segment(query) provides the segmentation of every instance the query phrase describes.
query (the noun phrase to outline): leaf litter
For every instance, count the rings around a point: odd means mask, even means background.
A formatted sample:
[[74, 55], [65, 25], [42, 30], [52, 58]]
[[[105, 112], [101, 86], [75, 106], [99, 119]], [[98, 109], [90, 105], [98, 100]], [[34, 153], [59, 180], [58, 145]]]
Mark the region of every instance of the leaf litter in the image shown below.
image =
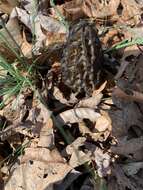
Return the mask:
[[[0, 55], [6, 59], [8, 64], [12, 65], [15, 76], [24, 76], [24, 84], [30, 74], [30, 81], [34, 79], [34, 82], [25, 87], [23, 84], [18, 93], [10, 96], [6, 94], [0, 94], [0, 101], [3, 103], [0, 112], [0, 185], [0, 189], [4, 189], [8, 190], [15, 189], [54, 190], [63, 189], [68, 190], [72, 189], [89, 190], [97, 189], [134, 190], [139, 190], [143, 189], [142, 177], [143, 177], [143, 158], [142, 154], [143, 146], [143, 112], [142, 61], [142, 22], [143, 4], [141, 0], [119, 0], [115, 1], [111, 0], [87, 0], [83, 1], [69, 0], [65, 0], [57, 2], [51, 0], [37, 1], [0, 1], [0, 15], [1, 19], [0, 40]], [[89, 19], [96, 24], [104, 53], [103, 78], [90, 97], [78, 96], [68, 88], [61, 82], [58, 86], [56, 82], [60, 76], [61, 61], [63, 57], [63, 51], [68, 33], [68, 26], [73, 23], [82, 19]], [[0, 82], [0, 89], [10, 88], [15, 83], [10, 72], [0, 68], [0, 75], [3, 77]], [[21, 60], [33, 70], [21, 70]], [[4, 84], [4, 77], [13, 81], [8, 81]], [[20, 77], [16, 84], [22, 79]], [[10, 67], [5, 65], [5, 69]], [[16, 75], [18, 71], [20, 75]]]

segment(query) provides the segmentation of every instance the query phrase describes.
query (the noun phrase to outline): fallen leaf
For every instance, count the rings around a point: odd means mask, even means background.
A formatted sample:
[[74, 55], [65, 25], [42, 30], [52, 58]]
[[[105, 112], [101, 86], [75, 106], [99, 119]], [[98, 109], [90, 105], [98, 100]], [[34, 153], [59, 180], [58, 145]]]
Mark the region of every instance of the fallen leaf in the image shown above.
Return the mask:
[[82, 9], [82, 1], [80, 0], [73, 0], [69, 2], [67, 2], [59, 7], [59, 9], [68, 20], [72, 20], [73, 21], [77, 19], [82, 18], [84, 15], [84, 13]]
[[97, 120], [95, 126], [96, 129], [100, 132], [102, 132], [106, 130], [110, 130], [111, 127], [110, 126], [111, 124], [108, 119], [107, 120], [105, 116], [100, 116]]
[[136, 174], [140, 171], [139, 170], [143, 168], [143, 162], [133, 162], [123, 165], [122, 166], [123, 169], [126, 174], [126, 175], [131, 176], [135, 175]]
[[1, 44], [0, 47], [0, 51], [1, 55], [2, 55], [9, 60], [10, 60], [16, 57], [16, 56], [15, 52], [18, 53], [20, 49], [20, 47], [22, 43], [22, 36], [20, 31], [20, 27], [18, 23], [18, 20], [15, 18], [11, 18], [6, 25], [6, 29], [8, 30], [5, 30], [5, 28], [1, 29], [0, 32], [0, 40]]
[[[87, 108], [74, 108], [76, 109], [71, 109], [67, 111], [63, 112], [57, 116], [56, 117], [57, 120], [61, 121], [61, 123], [69, 123], [67, 122], [72, 123], [78, 123], [82, 121], [84, 119], [88, 119], [92, 121], [93, 123], [97, 121], [97, 120], [100, 116], [101, 115], [93, 110], [95, 109]], [[62, 122], [61, 120], [62, 118]]]
[[53, 125], [52, 119], [50, 117], [47, 122], [42, 128], [40, 132], [40, 138], [38, 144], [39, 147], [52, 149], [54, 146], [55, 145], [54, 140]]
[[123, 141], [125, 142], [118, 141], [119, 144], [115, 145], [117, 146], [112, 146], [111, 148], [112, 152], [116, 153], [117, 154], [129, 156], [131, 153], [132, 155], [133, 156], [135, 152], [143, 148], [143, 136], [142, 136], [138, 138], [132, 138], [134, 139]]
[[78, 149], [83, 145], [84, 145], [84, 143], [86, 139], [87, 138], [81, 137], [77, 138], [76, 140], [66, 147], [66, 151], [68, 155], [71, 155], [69, 162], [69, 165], [74, 168], [84, 164], [85, 163], [89, 161], [90, 161], [90, 155]]
[[118, 189], [124, 189], [128, 188], [132, 190], [134, 190], [138, 189], [138, 188], [135, 183], [134, 181], [129, 178], [124, 174], [123, 170], [119, 164], [114, 164], [112, 168], [112, 174], [113, 172], [112, 176], [113, 174], [115, 178], [116, 176], [116, 182], [118, 185]]
[[18, 5], [18, 2], [15, 0], [2, 0], [0, 3], [0, 11], [2, 11], [4, 13], [10, 14], [13, 8]]
[[89, 17], [102, 18], [116, 15], [117, 14], [116, 12], [120, 2], [120, 0], [113, 1], [115, 0], [105, 1], [107, 2], [103, 1], [88, 0], [84, 0], [82, 4], [82, 8], [85, 14]]
[[84, 107], [93, 108], [93, 109], [97, 107], [97, 106], [100, 102], [103, 96], [103, 95], [104, 94], [100, 93], [96, 95], [95, 95], [92, 97], [81, 100], [77, 105], [77, 107]]
[[141, 17], [141, 13], [142, 13], [141, 9], [142, 7], [142, 3], [140, 3], [135, 0], [129, 0], [131, 1], [125, 0], [121, 0], [121, 4], [123, 8], [122, 13], [122, 17], [123, 21], [128, 23], [131, 24], [136, 24], [140, 23]]
[[[53, 185], [57, 182], [61, 181], [72, 169], [70, 166], [65, 163], [60, 163], [53, 160], [52, 159], [52, 163], [46, 163], [38, 161], [30, 161], [21, 165], [16, 167], [12, 173], [12, 175], [10, 179], [6, 184], [5, 186], [5, 190], [11, 190], [11, 186], [14, 189], [19, 189], [19, 187], [24, 189], [33, 190], [34, 187], [34, 190], [45, 190], [43, 189], [53, 190]], [[43, 156], [48, 156], [46, 155], [45, 155]]]
[[104, 151], [99, 148], [96, 148], [95, 152], [94, 150], [95, 161], [97, 166], [97, 170], [99, 177], [104, 177], [108, 175], [109, 174], [111, 174], [110, 161], [111, 163], [110, 159], [111, 160], [110, 156], [107, 152], [105, 153], [102, 152]]
[[134, 60], [139, 56], [140, 52], [137, 46], [135, 45], [127, 47], [124, 49], [124, 51], [123, 56], [122, 56], [120, 68], [118, 69], [118, 73], [116, 74], [115, 79], [119, 79], [122, 75], [130, 62], [129, 60], [128, 62], [128, 58], [133, 57]]
[[117, 97], [121, 98], [127, 101], [134, 101], [142, 103], [143, 101], [143, 93], [137, 92], [139, 91], [135, 91], [131, 89], [130, 91], [132, 95], [129, 95], [123, 91], [123, 90], [118, 87], [116, 87], [113, 91], [113, 95]]
[[26, 148], [25, 150], [25, 154], [18, 159], [20, 159], [20, 163], [22, 164], [28, 162], [29, 160], [38, 161], [44, 162], [47, 163], [54, 163], [56, 162], [59, 163], [57, 162], [61, 163], [65, 163], [65, 161], [64, 160], [56, 149], [53, 149], [51, 152], [49, 149], [40, 147], [36, 148], [30, 147], [31, 148]]

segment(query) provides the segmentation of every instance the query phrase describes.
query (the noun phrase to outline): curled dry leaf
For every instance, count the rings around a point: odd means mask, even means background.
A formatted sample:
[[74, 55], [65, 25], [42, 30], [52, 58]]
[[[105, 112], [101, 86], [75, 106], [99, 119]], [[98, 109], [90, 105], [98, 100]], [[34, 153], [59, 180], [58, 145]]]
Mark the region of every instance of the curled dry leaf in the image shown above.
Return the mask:
[[87, 108], [77, 108], [73, 109], [63, 112], [56, 117], [58, 120], [59, 116], [64, 122], [65, 123], [69, 123], [67, 122], [74, 123], [78, 123], [82, 121], [84, 119], [88, 119], [92, 121], [93, 123], [97, 121], [97, 120], [100, 116], [101, 115], [93, 110], [95, 109]]
[[60, 89], [55, 86], [53, 92], [54, 97], [58, 100], [60, 101], [60, 103], [68, 105], [71, 103], [75, 103], [78, 101], [77, 98], [73, 95], [75, 94], [71, 94], [70, 99], [70, 101], [67, 100], [63, 95], [63, 93], [59, 90]]
[[103, 96], [103, 94], [101, 93], [98, 94], [92, 97], [82, 100], [78, 103], [77, 107], [85, 107], [94, 108], [92, 109], [96, 108], [96, 107], [100, 102]]
[[102, 132], [108, 129], [109, 131], [111, 129], [110, 125], [111, 125], [110, 121], [108, 119], [107, 120], [105, 116], [100, 116], [97, 120], [95, 126], [96, 129], [100, 132]]
[[119, 28], [111, 28], [107, 29], [108, 32], [106, 33], [102, 40], [103, 43], [106, 49], [111, 47], [111, 46], [121, 42], [121, 41], [125, 39], [124, 36], [126, 33], [124, 32], [123, 34], [123, 31]]
[[[51, 111], [46, 108], [48, 107], [45, 107], [45, 105], [41, 103], [39, 99], [35, 98], [33, 101], [33, 105], [32, 109], [30, 109], [28, 117], [26, 120], [26, 121], [31, 123], [32, 131], [32, 133], [39, 136], [42, 129], [42, 127], [45, 132], [46, 123], [47, 124], [49, 125], [47, 126], [51, 126], [50, 123], [50, 119], [49, 119], [51, 116]], [[50, 136], [52, 133], [52, 129], [50, 129]], [[41, 134], [43, 134], [42, 131]], [[49, 124], [48, 122], [49, 120]], [[47, 129], [48, 131], [48, 128]], [[48, 135], [48, 132], [47, 133]]]
[[22, 134], [29, 137], [33, 137], [33, 136], [30, 132], [31, 124], [30, 126], [25, 124], [20, 123], [16, 123], [16, 122], [12, 125], [10, 125], [5, 129], [1, 131], [0, 132], [0, 137], [1, 141], [3, 141], [7, 140], [11, 137], [15, 138], [14, 137], [14, 135], [16, 135], [18, 133]]
[[23, 30], [23, 40], [21, 46], [21, 50], [25, 57], [30, 58], [32, 57], [32, 44], [28, 43], [24, 32]]
[[40, 21], [41, 27], [47, 31], [51, 32], [54, 33], [52, 32], [57, 33], [66, 33], [66, 30], [64, 26], [62, 25], [61, 24], [59, 21], [53, 18], [46, 16], [45, 16], [41, 14], [38, 15]]
[[[90, 131], [90, 130], [84, 122], [80, 122], [79, 125], [79, 130], [83, 135], [87, 135], [91, 137], [91, 139], [93, 139], [95, 141], [100, 141], [102, 142], [106, 140], [110, 134], [109, 126], [111, 125], [107, 126], [109, 127], [107, 128], [103, 131], [98, 131], [99, 130], [95, 127], [95, 130], [97, 130], [97, 131], [97, 132], [94, 132]], [[103, 130], [104, 126], [103, 129], [102, 126], [101, 127], [102, 129], [99, 129], [101, 130]]]
[[69, 161], [69, 165], [73, 168], [77, 167], [86, 163], [90, 161], [90, 154], [84, 153], [84, 152], [80, 150], [76, 150], [76, 148], [73, 152]]

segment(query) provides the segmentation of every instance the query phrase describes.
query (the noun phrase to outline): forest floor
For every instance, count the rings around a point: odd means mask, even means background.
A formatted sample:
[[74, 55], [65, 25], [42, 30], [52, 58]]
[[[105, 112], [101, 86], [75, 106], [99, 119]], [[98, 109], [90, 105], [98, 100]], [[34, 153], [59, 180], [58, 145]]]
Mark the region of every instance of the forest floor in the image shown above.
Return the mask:
[[[114, 190], [143, 190], [143, 83], [143, 0], [40, 0], [1, 0], [0, 5], [0, 190]], [[97, 70], [93, 72], [94, 66]]]

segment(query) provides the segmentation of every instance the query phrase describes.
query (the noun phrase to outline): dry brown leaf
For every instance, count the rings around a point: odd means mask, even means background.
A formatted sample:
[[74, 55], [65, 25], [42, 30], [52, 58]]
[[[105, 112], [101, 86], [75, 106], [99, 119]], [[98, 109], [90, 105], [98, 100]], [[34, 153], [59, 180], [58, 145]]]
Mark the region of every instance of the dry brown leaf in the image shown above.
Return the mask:
[[135, 0], [121, 0], [121, 4], [123, 8], [122, 14], [122, 18], [124, 22], [131, 24], [139, 24], [141, 20], [141, 15], [142, 11], [141, 10], [142, 6], [142, 2], [141, 4], [139, 3]]
[[63, 5], [59, 7], [59, 10], [62, 11], [63, 15], [69, 20], [75, 21], [74, 20], [84, 17], [82, 16], [84, 16], [84, 12], [83, 12], [82, 8], [81, 4], [82, 6], [82, 1], [80, 0], [73, 0], [69, 2], [67, 2]]
[[123, 37], [123, 34], [124, 36], [127, 32], [127, 31], [123, 33], [124, 32], [120, 29], [116, 28], [109, 28], [108, 31], [104, 36], [102, 41], [106, 48], [107, 47], [112, 47], [110, 46], [117, 44], [115, 43], [119, 43], [126, 38]]
[[130, 62], [128, 61], [127, 60], [128, 57], [133, 56], [134, 56], [134, 59], [138, 57], [140, 53], [140, 51], [136, 45], [134, 45], [132, 46], [127, 47], [124, 49], [124, 53], [121, 60], [121, 65], [119, 69], [118, 68], [118, 73], [116, 74], [115, 79], [119, 79], [122, 75], [125, 70]]
[[110, 130], [112, 128], [110, 126], [111, 124], [108, 119], [107, 120], [105, 116], [100, 116], [97, 120], [95, 126], [96, 129], [100, 132], [102, 132], [106, 130]]
[[55, 162], [59, 163], [57, 162], [61, 163], [65, 163], [64, 159], [61, 156], [59, 152], [55, 149], [51, 151], [49, 149], [40, 147], [38, 148], [27, 148], [25, 149], [25, 153], [24, 155], [20, 157], [20, 163], [23, 163], [21, 164], [25, 163], [30, 160], [43, 162], [48, 164], [49, 163], [57, 163]]
[[18, 165], [18, 164], [14, 166], [14, 171], [12, 167], [11, 169], [12, 175], [8, 182], [5, 186], [5, 189], [8, 190], [14, 189], [18, 189], [20, 187], [24, 189], [33, 190], [45, 190], [43, 189], [53, 190], [53, 186], [55, 182], [59, 183], [72, 169], [72, 167], [71, 167], [67, 164], [66, 163], [57, 150], [50, 151], [46, 148], [26, 148], [25, 151], [25, 155], [21, 156], [20, 159], [20, 165]]
[[88, 98], [85, 99], [80, 101], [77, 105], [77, 107], [82, 107], [93, 108], [93, 109], [97, 107], [97, 106], [100, 102], [103, 96], [103, 94], [101, 93], [98, 94], [92, 97]]
[[95, 109], [87, 108], [77, 108], [73, 109], [63, 112], [56, 117], [58, 121], [60, 119], [61, 121], [61, 118], [64, 122], [65, 123], [69, 123], [67, 122], [74, 123], [78, 123], [82, 121], [84, 119], [88, 119], [92, 121], [93, 123], [97, 121], [97, 120], [100, 116], [101, 115], [93, 110]]
[[[113, 101], [116, 106], [117, 106], [117, 109], [113, 109], [108, 110], [108, 114], [111, 119], [112, 123], [112, 133], [115, 137], [126, 136], [131, 125], [132, 126], [140, 126], [142, 129], [143, 124], [141, 119], [139, 118], [142, 118], [142, 112], [141, 114], [140, 110], [136, 104], [132, 101], [125, 101], [121, 99], [117, 98], [113, 96]], [[133, 119], [128, 119], [131, 118]]]
[[4, 13], [10, 14], [13, 8], [18, 5], [18, 1], [16, 0], [4, 0], [0, 1], [0, 11], [2, 11]]
[[[37, 55], [39, 55], [42, 49], [50, 44], [52, 44], [58, 41], [58, 42], [63, 40], [63, 38], [65, 38], [66, 29], [65, 28], [59, 21], [53, 18], [46, 16], [45, 16], [39, 11], [35, 17], [34, 18], [34, 33], [36, 38], [36, 42], [33, 47], [32, 49], [34, 54]], [[16, 7], [12, 12], [11, 17], [13, 18], [17, 18], [32, 31], [30, 32], [33, 33], [33, 25], [32, 21], [33, 19], [32, 10], [29, 10], [29, 14], [26, 10]], [[32, 9], [32, 7], [29, 8]], [[62, 33], [63, 35], [63, 36], [61, 35]]]
[[[90, 131], [90, 130], [86, 125], [84, 122], [80, 122], [79, 125], [79, 130], [83, 135], [87, 135], [91, 137], [94, 141], [101, 141], [102, 142], [106, 140], [110, 134], [111, 133], [109, 129], [110, 128], [110, 124], [108, 127], [109, 128], [104, 131], [99, 132], [101, 131], [94, 132]], [[97, 129], [95, 128], [95, 130], [99, 130]]]
[[117, 14], [117, 12], [116, 12], [120, 2], [120, 0], [113, 1], [115, 0], [105, 1], [107, 2], [103, 1], [88, 0], [84, 0], [82, 4], [82, 8], [85, 14], [89, 17], [102, 18], [110, 16], [113, 16]]
[[33, 134], [39, 136], [40, 134], [41, 129], [45, 130], [46, 129], [42, 127], [44, 126], [45, 128], [48, 121], [51, 116], [51, 111], [46, 108], [44, 104], [41, 103], [39, 99], [35, 98], [34, 97], [33, 104], [33, 105], [29, 112], [29, 114], [26, 120], [26, 121], [31, 123], [31, 125], [32, 129], [31, 129]]
[[54, 143], [54, 139], [53, 126], [53, 122], [51, 118], [49, 118], [47, 122], [42, 128], [40, 132], [40, 138], [38, 144], [39, 147], [52, 149], [53, 148], [55, 144]]
[[63, 104], [69, 105], [71, 102], [72, 104], [77, 102], [78, 101], [76, 97], [75, 98], [74, 94], [71, 94], [70, 99], [70, 101], [67, 100], [63, 95], [63, 93], [59, 90], [60, 89], [55, 86], [53, 90], [53, 94], [55, 98], [61, 102]]
[[89, 154], [82, 152], [84, 151], [78, 150], [74, 150], [69, 161], [69, 165], [73, 168], [77, 167], [86, 163], [90, 161], [90, 155], [87, 155]]
[[107, 81], [105, 81], [98, 89], [94, 90], [92, 96], [93, 96], [97, 97], [95, 96], [99, 94], [105, 89], [107, 82]]
[[[49, 190], [53, 190], [53, 187], [54, 183], [59, 182], [73, 169], [67, 164], [65, 163], [60, 163], [53, 160], [53, 163], [49, 163], [47, 164], [43, 162], [37, 161], [32, 161], [22, 164], [21, 165], [16, 167], [12, 173], [11, 177], [5, 186], [5, 190], [6, 190], [19, 189], [20, 186], [20, 189], [36, 190], [43, 190], [47, 189]], [[45, 157], [48, 155], [44, 155]]]
[[[4, 37], [5, 38], [1, 37], [0, 38], [0, 54], [4, 56], [6, 58], [10, 60], [14, 58], [15, 57], [17, 56], [10, 50], [13, 49], [17, 52], [19, 51], [19, 48], [17, 47], [20, 47], [22, 43], [22, 36], [20, 31], [20, 27], [17, 19], [15, 18], [11, 18], [6, 25], [6, 27], [9, 32], [8, 34], [7, 32], [4, 28], [0, 30], [0, 32]], [[10, 48], [6, 46], [8, 46], [12, 47]], [[11, 36], [9, 34], [10, 32]], [[11, 37], [12, 35], [13, 39]], [[8, 41], [8, 45], [7, 44]]]
[[32, 57], [32, 44], [28, 43], [26, 39], [26, 37], [24, 31], [23, 32], [23, 38], [21, 46], [21, 50], [25, 57], [30, 58]]
[[68, 155], [71, 155], [71, 157], [69, 161], [69, 165], [74, 168], [79, 166], [89, 161], [90, 161], [90, 154], [85, 153], [82, 151], [78, 149], [83, 145], [84, 145], [84, 143], [86, 139], [87, 138], [81, 137], [80, 137], [78, 138], [72, 143], [66, 147], [66, 151]]

